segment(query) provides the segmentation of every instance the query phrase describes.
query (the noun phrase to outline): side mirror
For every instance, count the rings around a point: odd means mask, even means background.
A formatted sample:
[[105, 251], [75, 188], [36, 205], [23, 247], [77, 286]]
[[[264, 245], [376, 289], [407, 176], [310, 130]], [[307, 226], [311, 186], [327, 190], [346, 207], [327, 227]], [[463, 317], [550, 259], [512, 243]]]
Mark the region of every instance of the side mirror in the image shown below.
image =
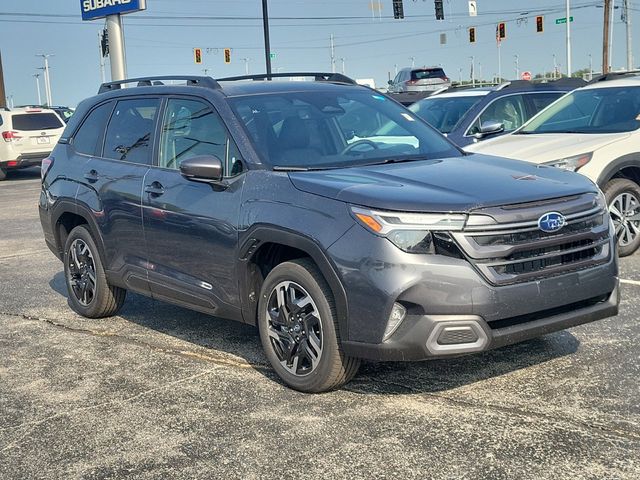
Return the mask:
[[213, 155], [204, 155], [200, 156], [196, 156], [183, 161], [180, 165], [180, 173], [189, 180], [207, 182], [220, 182], [223, 177], [223, 165], [221, 160], [217, 157]]
[[481, 123], [480, 127], [479, 132], [475, 134], [476, 138], [480, 139], [490, 135], [500, 133], [504, 131], [504, 123], [497, 121], [487, 121]]

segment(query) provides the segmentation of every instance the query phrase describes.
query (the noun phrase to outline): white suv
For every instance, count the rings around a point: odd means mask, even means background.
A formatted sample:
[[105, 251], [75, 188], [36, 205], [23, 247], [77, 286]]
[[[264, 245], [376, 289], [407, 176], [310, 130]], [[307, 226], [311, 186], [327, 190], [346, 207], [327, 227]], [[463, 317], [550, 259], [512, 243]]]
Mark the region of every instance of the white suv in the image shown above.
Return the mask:
[[632, 74], [609, 74], [584, 87], [577, 89], [558, 100], [534, 117], [512, 134], [468, 146], [467, 151], [518, 159], [579, 172], [590, 178], [604, 191], [616, 229], [620, 256], [630, 255], [640, 246], [640, 76]]
[[0, 134], [2, 138], [0, 142], [0, 180], [5, 180], [7, 171], [41, 164], [42, 160], [48, 156], [53, 149], [62, 134], [65, 125], [63, 121], [53, 110], [38, 108], [15, 108], [13, 109], [0, 109]]

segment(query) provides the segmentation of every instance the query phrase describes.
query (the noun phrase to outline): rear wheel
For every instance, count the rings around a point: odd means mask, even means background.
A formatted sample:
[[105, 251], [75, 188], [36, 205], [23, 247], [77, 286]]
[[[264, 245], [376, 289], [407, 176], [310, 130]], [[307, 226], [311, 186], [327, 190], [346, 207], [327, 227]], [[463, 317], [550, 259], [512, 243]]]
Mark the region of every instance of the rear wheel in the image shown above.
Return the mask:
[[604, 191], [615, 228], [618, 244], [618, 248], [619, 256], [624, 257], [630, 255], [636, 251], [640, 245], [640, 186], [631, 180], [621, 178], [617, 178], [610, 181], [606, 186]]
[[274, 369], [286, 384], [297, 390], [316, 393], [332, 390], [340, 387], [353, 378], [360, 364], [360, 360], [346, 355], [341, 350], [339, 332], [336, 319], [336, 311], [332, 292], [314, 263], [306, 259], [301, 259], [283, 263], [277, 266], [270, 272], [262, 286], [258, 309], [258, 319], [261, 341], [267, 357]]
[[90, 318], [100, 318], [114, 315], [123, 305], [126, 295], [126, 290], [108, 284], [98, 249], [89, 231], [84, 225], [75, 227], [69, 234], [64, 249], [64, 262], [65, 278], [69, 295], [69, 302], [72, 309], [81, 315]]

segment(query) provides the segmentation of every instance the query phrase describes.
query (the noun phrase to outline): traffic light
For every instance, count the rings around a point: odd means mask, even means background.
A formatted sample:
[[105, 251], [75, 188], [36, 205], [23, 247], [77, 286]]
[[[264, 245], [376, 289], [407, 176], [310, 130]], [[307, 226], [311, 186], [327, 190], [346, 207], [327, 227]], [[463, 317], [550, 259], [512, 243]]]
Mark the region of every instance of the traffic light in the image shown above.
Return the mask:
[[225, 48], [224, 51], [224, 61], [226, 64], [230, 64], [231, 62], [231, 49], [229, 48]]
[[537, 16], [536, 19], [536, 32], [539, 33], [543, 33], [544, 29], [544, 17], [542, 16]]
[[498, 37], [500, 40], [504, 40], [506, 37], [506, 23], [502, 22], [498, 24]]
[[393, 9], [394, 19], [403, 19], [404, 15], [403, 0], [393, 0]]
[[476, 41], [476, 28], [474, 27], [470, 27], [469, 30], [469, 42], [471, 43], [475, 43]]
[[434, 0], [435, 4], [435, 11], [436, 19], [439, 20], [444, 20], [445, 18], [444, 11], [443, 0]]
[[202, 64], [202, 49], [200, 48], [194, 48], [194, 60], [195, 64]]

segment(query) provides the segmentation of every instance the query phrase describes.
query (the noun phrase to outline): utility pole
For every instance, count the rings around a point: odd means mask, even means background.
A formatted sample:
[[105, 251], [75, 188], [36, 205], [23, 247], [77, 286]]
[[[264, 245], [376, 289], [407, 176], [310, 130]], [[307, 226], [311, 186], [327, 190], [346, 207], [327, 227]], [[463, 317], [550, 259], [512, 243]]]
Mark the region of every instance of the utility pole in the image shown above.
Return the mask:
[[589, 57], [589, 80], [590, 82], [593, 78], [593, 62], [592, 55], [590, 52]]
[[570, 9], [570, 0], [566, 0], [566, 50], [567, 72], [567, 77], [572, 77], [572, 69], [571, 46], [571, 30], [570, 26], [571, 22]]
[[[270, 45], [269, 26], [268, 9], [267, 0], [262, 0], [263, 24], [264, 37], [265, 57], [267, 77], [270, 81], [272, 72], [271, 58]], [[247, 63], [247, 75], [248, 73], [248, 61]]]
[[331, 65], [332, 73], [336, 73], [335, 57], [335, 53], [334, 36], [332, 33], [330, 36], [330, 45]]
[[41, 74], [37, 73], [32, 75], [36, 79], [37, 93], [38, 102], [37, 103], [38, 105], [42, 105], [41, 95], [39, 79], [40, 75]]
[[633, 65], [632, 40], [632, 24], [631, 13], [632, 11], [631, 0], [625, 0], [624, 7], [624, 15], [626, 26], [626, 32], [627, 54], [627, 70], [629, 71], [634, 69]]
[[4, 81], [3, 72], [2, 60], [1, 51], [0, 54], [0, 108], [5, 107], [6, 107], [6, 97], [5, 99], [6, 94]]
[[483, 82], [482, 66], [482, 62], [478, 62], [478, 73], [477, 77], [479, 81], [480, 84], [484, 83]]
[[516, 80], [519, 79], [520, 74], [519, 67], [519, 56], [517, 53], [515, 56], [514, 54], [515, 64], [515, 78]]
[[43, 57], [44, 61], [44, 69], [43, 67], [44, 73], [45, 91], [47, 106], [53, 105], [52, 98], [52, 93], [51, 89], [49, 67], [48, 58], [54, 54], [37, 54], [36, 56]]
[[470, 57], [471, 61], [471, 82], [473, 87], [475, 87], [475, 56], [472, 56]]
[[602, 74], [605, 74], [609, 72], [609, 37], [610, 20], [611, 12], [611, 0], [604, 0], [604, 14], [603, 37], [603, 42], [602, 65]]
[[557, 63], [556, 56], [557, 55], [553, 54], [553, 74], [552, 76], [553, 80], [556, 80], [557, 74]]

